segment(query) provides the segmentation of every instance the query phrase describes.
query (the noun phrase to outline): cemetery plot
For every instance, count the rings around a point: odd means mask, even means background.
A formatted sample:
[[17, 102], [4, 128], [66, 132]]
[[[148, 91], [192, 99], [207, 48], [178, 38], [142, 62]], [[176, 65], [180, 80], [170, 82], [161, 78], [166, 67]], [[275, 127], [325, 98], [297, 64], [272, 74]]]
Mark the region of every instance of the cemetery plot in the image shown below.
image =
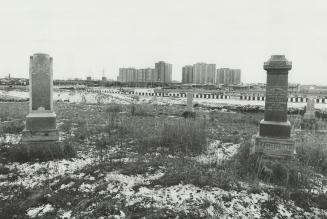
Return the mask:
[[[310, 150], [304, 145], [299, 144], [299, 161], [292, 162], [289, 167], [291, 173], [288, 193], [284, 193], [285, 183], [283, 174], [274, 176], [269, 180], [257, 176], [248, 153], [252, 135], [256, 133], [258, 124], [263, 115], [261, 112], [253, 113], [223, 112], [221, 110], [194, 108], [198, 117], [185, 119], [181, 116], [188, 106], [172, 105], [134, 104], [129, 105], [119, 104], [93, 104], [58, 102], [54, 104], [54, 110], [57, 114], [57, 121], [62, 140], [73, 149], [75, 153], [67, 151], [68, 158], [59, 160], [23, 162], [14, 161], [9, 155], [9, 148], [20, 140], [20, 130], [2, 133], [0, 139], [1, 144], [0, 149], [1, 162], [0, 171], [0, 218], [26, 217], [33, 218], [55, 217], [60, 218], [97, 218], [101, 217], [132, 218], [170, 218], [174, 217], [207, 218], [227, 217], [231, 218], [262, 217], [303, 217], [323, 218], [326, 213], [326, 173], [323, 164], [315, 161], [326, 159], [324, 149], [319, 146], [323, 141], [311, 142]], [[28, 111], [28, 103], [17, 109], [17, 103], [1, 104], [1, 120], [24, 119]], [[298, 170], [302, 176], [297, 182]], [[290, 116], [291, 124], [296, 116]], [[314, 154], [321, 156], [318, 160]], [[303, 138], [302, 133], [298, 140]]]

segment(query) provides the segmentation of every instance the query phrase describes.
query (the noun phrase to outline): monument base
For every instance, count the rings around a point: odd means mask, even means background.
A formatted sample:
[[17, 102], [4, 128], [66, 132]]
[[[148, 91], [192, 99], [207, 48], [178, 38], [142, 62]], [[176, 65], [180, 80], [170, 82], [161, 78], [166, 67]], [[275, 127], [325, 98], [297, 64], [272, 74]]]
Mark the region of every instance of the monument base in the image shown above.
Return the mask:
[[259, 135], [255, 135], [252, 139], [252, 147], [251, 154], [258, 153], [258, 154], [262, 154], [268, 157], [281, 158], [289, 158], [294, 156], [295, 154], [295, 141], [291, 138], [286, 139], [282, 138], [278, 138], [264, 137]]
[[195, 112], [192, 110], [187, 110], [183, 112], [182, 116], [185, 118], [195, 118], [196, 116], [196, 112]]
[[261, 120], [260, 124], [259, 135], [262, 136], [281, 138], [285, 138], [286, 139], [290, 137], [291, 127], [291, 125], [289, 121], [285, 122], [278, 122]]
[[306, 112], [303, 117], [304, 120], [315, 120], [315, 113], [313, 112]]
[[39, 130], [49, 130], [56, 129], [56, 114], [52, 112], [31, 112], [33, 113], [29, 113], [26, 117], [26, 130], [36, 131]]
[[22, 133], [22, 142], [35, 142], [54, 141], [58, 141], [59, 139], [59, 132], [57, 129], [53, 129], [34, 131], [24, 129]]

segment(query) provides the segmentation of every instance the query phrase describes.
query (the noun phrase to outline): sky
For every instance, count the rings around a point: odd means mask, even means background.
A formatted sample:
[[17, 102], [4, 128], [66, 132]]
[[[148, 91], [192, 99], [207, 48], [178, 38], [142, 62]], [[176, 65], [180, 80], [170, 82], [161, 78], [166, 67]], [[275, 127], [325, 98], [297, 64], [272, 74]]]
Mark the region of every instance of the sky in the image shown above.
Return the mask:
[[100, 78], [103, 74], [110, 79], [116, 79], [120, 67], [154, 68], [154, 63], [161, 60], [173, 64], [173, 80], [181, 80], [183, 66], [200, 62], [214, 63], [218, 67], [238, 68], [242, 70], [242, 81], [246, 83], [266, 82], [266, 73], [263, 69], [263, 63], [269, 59], [271, 55], [282, 54], [293, 63], [293, 67], [289, 74], [289, 82], [294, 83], [327, 85], [327, 2], [322, 0], [181, 0], [29, 0], [0, 0], [0, 79], [10, 74], [14, 77], [28, 77], [29, 56], [35, 53], [49, 53], [53, 58], [54, 79], [85, 78], [90, 75], [94, 78]]

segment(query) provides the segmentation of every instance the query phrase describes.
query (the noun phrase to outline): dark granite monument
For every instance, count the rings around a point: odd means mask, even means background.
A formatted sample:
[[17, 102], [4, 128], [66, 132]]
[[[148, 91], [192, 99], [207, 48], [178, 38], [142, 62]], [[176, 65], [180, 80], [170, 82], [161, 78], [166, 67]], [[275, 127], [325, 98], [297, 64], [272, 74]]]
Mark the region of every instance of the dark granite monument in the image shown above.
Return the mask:
[[26, 117], [26, 124], [23, 132], [22, 139], [23, 146], [28, 147], [28, 151], [50, 150], [46, 147], [57, 147], [56, 151], [60, 146], [59, 137], [59, 133], [56, 127], [56, 115], [53, 110], [53, 84], [52, 57], [46, 54], [37, 53], [30, 57], [30, 65], [29, 69], [30, 81], [29, 94], [30, 92], [29, 113]]
[[259, 135], [254, 137], [254, 153], [261, 153], [268, 156], [278, 157], [293, 156], [295, 151], [294, 148], [294, 141], [291, 137], [291, 125], [287, 118], [288, 85], [288, 72], [292, 67], [292, 63], [287, 60], [284, 55], [273, 55], [268, 61], [264, 63], [264, 68], [267, 72], [266, 94], [265, 103], [264, 119], [260, 122]]

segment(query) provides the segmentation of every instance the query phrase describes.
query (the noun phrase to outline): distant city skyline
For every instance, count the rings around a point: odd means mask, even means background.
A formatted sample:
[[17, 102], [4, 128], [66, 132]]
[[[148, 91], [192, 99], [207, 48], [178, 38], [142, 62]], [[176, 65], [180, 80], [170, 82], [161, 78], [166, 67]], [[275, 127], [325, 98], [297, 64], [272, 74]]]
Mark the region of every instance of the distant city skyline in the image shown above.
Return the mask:
[[119, 68], [132, 66], [138, 69], [150, 67], [160, 59], [172, 64], [172, 80], [182, 81], [182, 66], [198, 62], [215, 63], [217, 68], [242, 69], [242, 82], [248, 83], [265, 82], [266, 74], [262, 64], [275, 54], [282, 54], [294, 64], [289, 76], [289, 82], [293, 83], [327, 85], [326, 67], [327, 53], [327, 33], [325, 25], [327, 18], [327, 3], [322, 0], [309, 1], [301, 0], [253, 0], [249, 1], [233, 0], [168, 0], [164, 1], [154, 0], [123, 0], [119, 1], [103, 0], [77, 0], [63, 1], [38, 0], [26, 1], [14, 0], [10, 1], [1, 1], [0, 16], [1, 33], [0, 38], [0, 79], [10, 74], [14, 77], [28, 77], [29, 56], [37, 52], [50, 54], [53, 58], [54, 79], [83, 78], [89, 76], [100, 79], [103, 75], [109, 79], [117, 79]]

